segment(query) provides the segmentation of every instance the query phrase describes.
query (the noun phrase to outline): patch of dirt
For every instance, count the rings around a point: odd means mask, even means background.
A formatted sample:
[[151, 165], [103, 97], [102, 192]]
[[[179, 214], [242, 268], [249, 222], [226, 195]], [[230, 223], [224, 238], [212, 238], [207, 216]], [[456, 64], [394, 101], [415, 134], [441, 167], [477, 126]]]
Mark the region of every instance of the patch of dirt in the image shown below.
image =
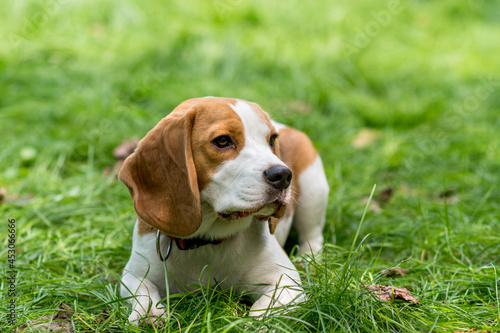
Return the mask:
[[71, 322], [71, 319], [74, 313], [74, 312], [70, 306], [64, 303], [62, 303], [59, 307], [57, 312], [52, 316], [44, 316], [33, 322], [28, 324], [24, 324], [20, 326], [16, 329], [11, 331], [14, 333], [21, 332], [47, 332], [70, 333], [74, 333]]

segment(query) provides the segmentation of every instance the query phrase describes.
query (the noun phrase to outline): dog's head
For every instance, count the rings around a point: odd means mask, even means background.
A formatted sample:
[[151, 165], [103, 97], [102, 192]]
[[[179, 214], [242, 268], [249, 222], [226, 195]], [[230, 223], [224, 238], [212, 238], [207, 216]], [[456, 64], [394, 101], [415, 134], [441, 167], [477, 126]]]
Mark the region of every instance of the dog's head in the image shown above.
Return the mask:
[[120, 172], [119, 179], [127, 185], [134, 202], [135, 209], [139, 217], [153, 227], [175, 237], [189, 237], [199, 229], [202, 222], [215, 228], [224, 228], [228, 226], [233, 230], [238, 230], [237, 225], [248, 225], [252, 218], [264, 221], [272, 217], [281, 218], [290, 199], [291, 170], [279, 159], [278, 135], [267, 114], [256, 104], [234, 99], [208, 97], [188, 100], [182, 103], [156, 125], [141, 141], [134, 153], [127, 158]]

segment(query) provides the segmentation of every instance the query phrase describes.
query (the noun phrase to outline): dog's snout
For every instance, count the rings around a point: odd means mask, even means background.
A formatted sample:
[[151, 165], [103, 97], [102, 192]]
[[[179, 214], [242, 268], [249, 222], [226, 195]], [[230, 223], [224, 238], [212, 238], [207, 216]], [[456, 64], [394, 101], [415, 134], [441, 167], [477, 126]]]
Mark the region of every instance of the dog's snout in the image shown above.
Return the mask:
[[292, 177], [292, 173], [290, 169], [284, 166], [274, 166], [264, 171], [264, 176], [267, 181], [276, 189], [281, 190], [287, 189], [290, 185]]

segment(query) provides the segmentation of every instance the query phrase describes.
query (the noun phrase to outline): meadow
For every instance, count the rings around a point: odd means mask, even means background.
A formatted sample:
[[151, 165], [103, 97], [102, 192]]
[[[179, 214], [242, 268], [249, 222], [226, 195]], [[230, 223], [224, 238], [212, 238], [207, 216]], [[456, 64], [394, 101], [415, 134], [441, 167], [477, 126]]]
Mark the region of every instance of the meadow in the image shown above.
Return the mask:
[[[74, 332], [265, 332], [443, 332], [500, 331], [500, 60], [500, 1], [436, 1], [416, 0], [269, 1], [217, 0], [213, 1], [65, 0], [15, 0], [0, 3], [0, 173], [1, 257], [0, 332], [20, 331], [54, 315], [64, 303], [74, 312], [65, 320]], [[308, 300], [298, 308], [258, 320], [248, 317], [248, 300], [227, 290], [211, 289], [202, 285], [193, 293], [172, 295], [165, 328], [137, 327], [128, 323], [129, 305], [119, 297], [120, 274], [129, 257], [135, 213], [126, 187], [105, 171], [116, 163], [111, 151], [124, 140], [142, 136], [184, 99], [208, 95], [234, 97], [256, 102], [275, 119], [308, 133], [322, 157], [331, 188], [323, 253], [308, 260], [294, 255], [293, 239], [286, 247], [302, 276]], [[371, 283], [406, 288], [420, 302], [380, 301], [365, 287]], [[8, 261], [9, 240], [15, 238], [15, 261]], [[402, 268], [405, 275], [383, 273], [392, 268]], [[10, 305], [15, 304], [16, 319], [11, 322]], [[14, 282], [15, 298], [9, 295]]]

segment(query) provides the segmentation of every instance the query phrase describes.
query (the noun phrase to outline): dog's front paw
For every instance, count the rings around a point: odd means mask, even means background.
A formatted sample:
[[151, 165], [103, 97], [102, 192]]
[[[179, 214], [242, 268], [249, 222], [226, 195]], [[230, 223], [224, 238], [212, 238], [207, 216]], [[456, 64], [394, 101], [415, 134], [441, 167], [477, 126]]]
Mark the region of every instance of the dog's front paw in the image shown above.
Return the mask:
[[131, 323], [137, 326], [148, 325], [146, 326], [162, 327], [166, 325], [165, 319], [166, 317], [166, 313], [165, 309], [151, 308], [147, 314], [144, 309], [135, 310], [132, 312], [128, 319]]

